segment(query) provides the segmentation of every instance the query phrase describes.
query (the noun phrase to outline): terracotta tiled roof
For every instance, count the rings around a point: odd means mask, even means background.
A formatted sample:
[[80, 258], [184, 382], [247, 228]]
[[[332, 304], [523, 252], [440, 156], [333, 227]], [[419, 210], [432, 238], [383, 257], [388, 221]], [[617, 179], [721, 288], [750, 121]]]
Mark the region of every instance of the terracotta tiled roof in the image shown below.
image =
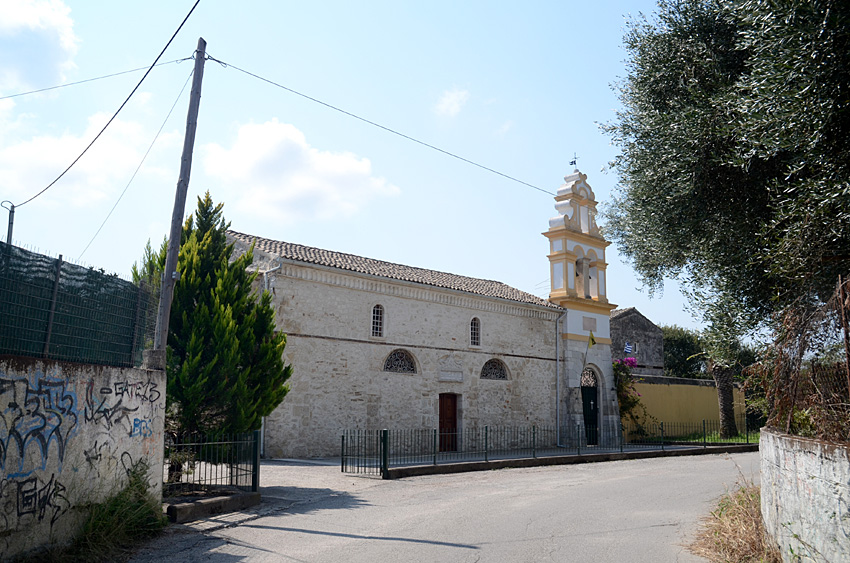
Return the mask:
[[255, 248], [264, 252], [279, 256], [285, 259], [336, 268], [349, 271], [416, 283], [441, 288], [461, 291], [483, 296], [498, 298], [557, 309], [557, 306], [546, 300], [499, 282], [474, 278], [393, 263], [281, 241], [276, 241], [230, 230], [226, 232], [232, 238], [247, 244], [256, 241]]

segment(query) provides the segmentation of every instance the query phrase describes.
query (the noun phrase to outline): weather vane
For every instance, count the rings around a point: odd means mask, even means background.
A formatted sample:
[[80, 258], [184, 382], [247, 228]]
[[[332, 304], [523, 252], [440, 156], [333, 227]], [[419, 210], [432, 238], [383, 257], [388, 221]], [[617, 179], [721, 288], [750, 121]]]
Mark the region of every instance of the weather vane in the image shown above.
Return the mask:
[[572, 165], [576, 167], [577, 169], [577, 157], [575, 152], [574, 154], [574, 158], [570, 161], [570, 165]]

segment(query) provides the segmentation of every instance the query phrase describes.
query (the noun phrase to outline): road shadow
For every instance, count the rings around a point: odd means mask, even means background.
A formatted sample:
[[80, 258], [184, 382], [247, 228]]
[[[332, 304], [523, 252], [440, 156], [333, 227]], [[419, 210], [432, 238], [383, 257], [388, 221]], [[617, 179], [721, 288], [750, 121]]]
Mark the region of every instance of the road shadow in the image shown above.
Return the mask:
[[298, 528], [294, 528], [281, 526], [270, 526], [251, 522], [243, 525], [242, 527], [302, 534], [309, 534], [343, 538], [364, 540], [371, 541], [386, 541], [422, 544], [476, 550], [480, 549], [479, 546], [468, 544], [421, 539], [390, 536], [365, 535]]
[[297, 514], [305, 514], [322, 510], [348, 510], [371, 505], [355, 495], [345, 491], [341, 491], [330, 488], [323, 488], [288, 486], [260, 487], [262, 504], [268, 507], [284, 507], [288, 513]]

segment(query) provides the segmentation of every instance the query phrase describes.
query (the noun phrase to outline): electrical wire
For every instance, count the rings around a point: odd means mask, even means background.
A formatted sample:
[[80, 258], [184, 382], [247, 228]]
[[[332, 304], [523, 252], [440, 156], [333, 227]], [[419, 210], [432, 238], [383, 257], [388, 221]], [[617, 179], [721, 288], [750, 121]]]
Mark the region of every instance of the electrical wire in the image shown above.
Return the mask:
[[145, 161], [159, 137], [172, 114], [176, 106], [183, 94], [194, 72], [194, 67], [190, 72], [183, 86], [154, 138], [128, 182], [124, 189], [92, 238], [83, 250], [77, 259], [79, 261], [94, 241], [110, 217], [125, 194], [143, 165]]
[[[0, 96], [0, 100], [2, 100], [58, 89], [90, 82], [121, 75], [140, 71], [150, 67], [145, 66], [101, 76], [82, 80], [53, 86], [30, 91], [13, 94], [4, 96]], [[156, 64], [153, 66], [161, 66], [169, 64], [178, 63], [191, 59], [192, 57], [183, 58]]]
[[97, 140], [114, 120], [138, 89], [170, 45], [200, 2], [200, 0], [196, 0], [195, 4], [191, 8], [186, 16], [160, 53], [153, 62], [139, 82], [134, 88], [118, 109], [100, 131], [82, 152], [60, 175], [47, 186], [39, 192], [16, 207], [20, 207], [28, 203], [43, 194], [54, 185], [74, 166]]
[[556, 194], [483, 165], [405, 134], [352, 113], [278, 83], [236, 66], [219, 60], [207, 55], [207, 59], [217, 62], [225, 68], [229, 67], [262, 81], [319, 104], [388, 132], [406, 139], [467, 163], [513, 181], [550, 195]]

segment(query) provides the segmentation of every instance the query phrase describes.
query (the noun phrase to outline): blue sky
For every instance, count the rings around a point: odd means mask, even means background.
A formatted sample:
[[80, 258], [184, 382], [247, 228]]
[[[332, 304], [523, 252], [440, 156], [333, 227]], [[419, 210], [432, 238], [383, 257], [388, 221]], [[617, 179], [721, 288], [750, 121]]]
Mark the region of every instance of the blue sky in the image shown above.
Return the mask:
[[[653, 1], [551, 2], [233, 2], [202, 0], [161, 61], [190, 57], [201, 35], [208, 41], [208, 54], [229, 66], [207, 60], [187, 209], [191, 213], [204, 190], [225, 204], [225, 215], [236, 231], [411, 265], [500, 281], [542, 297], [548, 294], [547, 240], [541, 235], [554, 213], [554, 197], [404, 139], [242, 73], [235, 66], [553, 193], [564, 182], [574, 152], [603, 209], [617, 183], [616, 173], [605, 170], [617, 151], [597, 125], [613, 118], [618, 101], [610, 86], [626, 73], [622, 37], [628, 14], [652, 13]], [[126, 275], [149, 238], [158, 243], [168, 230], [179, 168], [189, 91], [187, 87], [134, 180], [127, 186], [188, 78], [192, 61], [157, 66], [99, 141], [52, 189], [15, 211], [14, 243]], [[97, 2], [0, 0], [0, 97], [150, 65], [195, 1]], [[81, 152], [141, 78], [140, 72], [0, 101], [0, 199], [20, 204], [48, 185]], [[608, 295], [619, 306], [635, 306], [656, 323], [698, 327], [675, 283], [668, 283], [664, 295], [651, 299], [612, 245], [608, 250]], [[126, 187], [127, 191], [97, 237], [82, 253]]]

